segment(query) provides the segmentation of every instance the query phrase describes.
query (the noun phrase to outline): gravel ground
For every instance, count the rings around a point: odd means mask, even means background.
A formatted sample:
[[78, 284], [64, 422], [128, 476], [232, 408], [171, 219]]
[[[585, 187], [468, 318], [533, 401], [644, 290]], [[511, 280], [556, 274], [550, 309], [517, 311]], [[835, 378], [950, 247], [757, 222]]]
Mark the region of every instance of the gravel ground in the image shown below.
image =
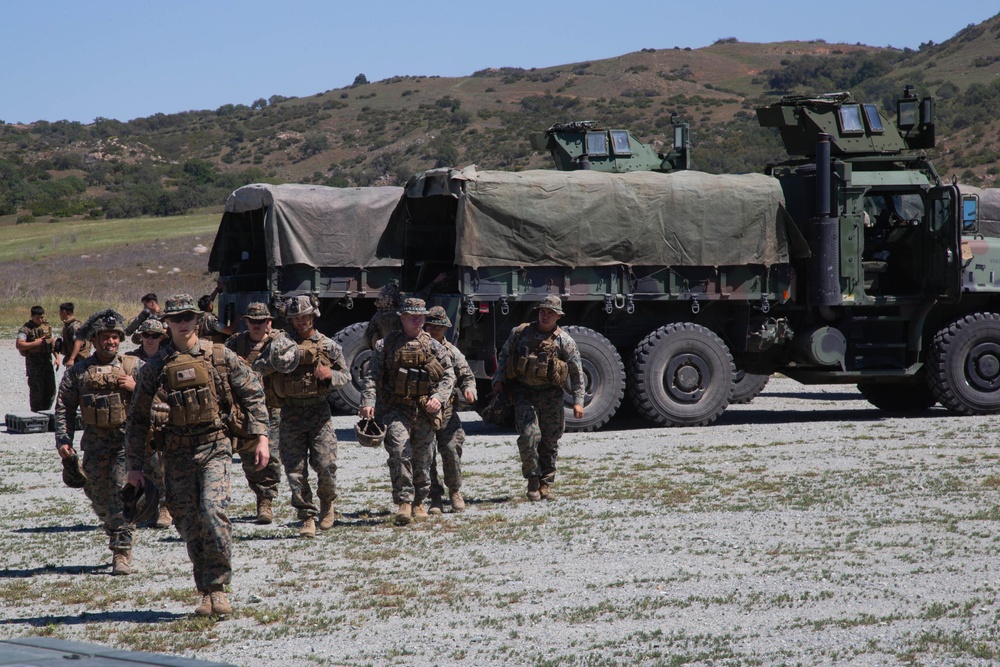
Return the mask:
[[[0, 474], [0, 547], [6, 558], [0, 577], [0, 638], [41, 635], [256, 667], [275, 665], [828, 665], [988, 665], [1000, 663], [998, 523], [1000, 478], [992, 417], [952, 417], [939, 408], [904, 419], [871, 408], [851, 386], [805, 387], [777, 377], [752, 404], [731, 407], [712, 427], [667, 429], [626, 421], [596, 434], [569, 434], [563, 439], [555, 502], [529, 503], [524, 499], [513, 436], [484, 429], [475, 414], [464, 414], [468, 432], [464, 459], [467, 511], [404, 528], [393, 527], [385, 453], [357, 446], [350, 417], [334, 417], [340, 444], [338, 524], [314, 540], [299, 540], [284, 483], [274, 526], [252, 524], [253, 497], [234, 467], [234, 614], [225, 620], [192, 618], [195, 599], [186, 552], [174, 531], [140, 530], [133, 576], [110, 578], [107, 544], [81, 491], [62, 486], [51, 434], [0, 434], [6, 464]], [[23, 366], [10, 341], [0, 341], [0, 410], [28, 414]]]

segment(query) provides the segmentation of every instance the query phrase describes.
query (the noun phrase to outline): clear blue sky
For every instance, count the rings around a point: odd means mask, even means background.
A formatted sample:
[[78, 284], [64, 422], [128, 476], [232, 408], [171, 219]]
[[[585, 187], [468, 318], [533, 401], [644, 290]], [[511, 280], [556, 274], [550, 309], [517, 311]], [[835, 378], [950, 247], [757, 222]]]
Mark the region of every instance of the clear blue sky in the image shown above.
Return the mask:
[[68, 119], [90, 124], [96, 116], [124, 120], [155, 114], [215, 108], [227, 103], [245, 104], [274, 95], [305, 96], [349, 85], [360, 72], [372, 82], [396, 75], [462, 76], [490, 66], [542, 67], [606, 58], [646, 48], [703, 47], [728, 36], [746, 42], [822, 39], [826, 41], [915, 48], [926, 41], [943, 42], [970, 23], [979, 23], [1000, 11], [988, 0], [868, 0], [790, 1], [708, 0], [677, 2], [673, 0], [578, 1], [468, 0], [464, 2], [300, 0], [165, 0], [10, 0], [2, 4], [2, 47], [6, 56], [0, 68], [0, 120], [10, 123]]

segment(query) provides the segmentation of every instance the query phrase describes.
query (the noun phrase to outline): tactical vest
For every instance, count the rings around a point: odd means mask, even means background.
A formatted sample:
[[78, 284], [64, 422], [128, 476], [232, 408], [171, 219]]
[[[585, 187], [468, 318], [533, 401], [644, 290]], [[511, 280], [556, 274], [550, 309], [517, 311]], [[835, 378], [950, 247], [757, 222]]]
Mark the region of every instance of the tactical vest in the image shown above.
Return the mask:
[[422, 332], [418, 337], [404, 341], [402, 345], [397, 346], [386, 359], [385, 380], [390, 394], [397, 401], [410, 402], [430, 396], [433, 385], [443, 377], [445, 372], [443, 367], [433, 354], [431, 347], [432, 340], [428, 334]]
[[[46, 322], [35, 326], [31, 320], [23, 326], [29, 330], [26, 337], [26, 342], [31, 342], [41, 339], [47, 339], [51, 340], [52, 334], [51, 326]], [[50, 342], [33, 349], [21, 352], [22, 356], [37, 355], [50, 355], [52, 350]]]
[[[262, 384], [264, 389], [266, 405], [270, 408], [282, 408], [286, 396], [284, 379], [284, 375], [280, 373], [273, 373], [262, 377]], [[235, 345], [237, 355], [245, 359], [248, 365], [252, 364], [260, 356], [262, 351], [274, 337], [270, 335], [258, 343], [253, 342], [247, 333], [243, 332], [237, 336]]]
[[569, 365], [558, 357], [559, 348], [556, 341], [562, 330], [558, 326], [550, 333], [542, 333], [531, 322], [518, 326], [512, 358], [508, 360], [504, 375], [506, 379], [516, 379], [526, 385], [538, 387], [548, 386], [563, 387], [568, 377]]
[[125, 422], [131, 394], [119, 386], [118, 379], [127, 375], [132, 375], [138, 362], [135, 357], [119, 356], [120, 365], [104, 364], [93, 364], [87, 367], [81, 382], [80, 409], [84, 425], [107, 430], [114, 429]]
[[[63, 344], [62, 354], [67, 357], [72, 353], [80, 327], [73, 328], [73, 324], [78, 323], [78, 320], [74, 319], [64, 323], [62, 334], [62, 346]], [[89, 356], [91, 346], [90, 341], [84, 341], [77, 358], [84, 359]]]
[[331, 384], [330, 380], [320, 380], [315, 377], [315, 369], [321, 365], [332, 369], [332, 360], [324, 346], [319, 342], [307, 339], [296, 343], [302, 354], [298, 365], [294, 370], [283, 377], [283, 389], [285, 397], [292, 398], [307, 398], [325, 396], [330, 392]]

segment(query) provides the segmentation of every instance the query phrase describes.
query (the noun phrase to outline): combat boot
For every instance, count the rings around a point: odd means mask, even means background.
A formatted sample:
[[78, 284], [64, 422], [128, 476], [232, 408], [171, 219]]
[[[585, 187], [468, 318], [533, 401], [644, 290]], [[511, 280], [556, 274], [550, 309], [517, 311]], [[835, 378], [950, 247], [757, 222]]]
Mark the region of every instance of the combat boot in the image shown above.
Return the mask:
[[334, 526], [335, 520], [335, 511], [332, 501], [321, 501], [321, 506], [318, 525], [319, 529], [324, 530], [329, 530]]
[[212, 601], [211, 594], [207, 592], [203, 592], [200, 604], [195, 608], [194, 613], [200, 616], [208, 616], [212, 614]]
[[540, 490], [540, 481], [538, 477], [529, 477], [528, 480], [526, 497], [533, 502], [541, 500]]
[[443, 513], [443, 501], [441, 497], [432, 497], [430, 500], [430, 505], [428, 513], [432, 515], [439, 515]]
[[462, 495], [461, 492], [456, 490], [451, 492], [450, 497], [450, 501], [453, 512], [462, 512], [466, 508], [466, 504]]
[[227, 598], [226, 594], [221, 585], [209, 587], [212, 589], [209, 594], [212, 612], [217, 615], [227, 615], [233, 613], [233, 609]]
[[316, 534], [316, 525], [314, 517], [307, 517], [302, 521], [302, 525], [299, 532], [299, 536], [303, 538], [315, 538]]
[[542, 480], [539, 485], [539, 492], [541, 499], [546, 500], [555, 500], [554, 496], [552, 496], [551, 491], [550, 485]]
[[273, 519], [272, 501], [270, 497], [258, 496], [256, 512], [257, 510], [256, 523], [264, 525], [272, 523]]
[[154, 524], [156, 529], [166, 529], [173, 523], [173, 519], [167, 507], [163, 505], [159, 510], [158, 516]]
[[130, 550], [116, 550], [113, 555], [112, 568], [111, 573], [113, 576], [128, 575], [132, 573], [130, 564], [131, 562], [131, 555]]
[[412, 506], [412, 517], [414, 521], [424, 520], [428, 518], [428, 513], [423, 504], [419, 503]]
[[395, 521], [396, 525], [407, 525], [411, 523], [413, 519], [412, 512], [412, 507], [410, 503], [399, 503], [395, 517]]

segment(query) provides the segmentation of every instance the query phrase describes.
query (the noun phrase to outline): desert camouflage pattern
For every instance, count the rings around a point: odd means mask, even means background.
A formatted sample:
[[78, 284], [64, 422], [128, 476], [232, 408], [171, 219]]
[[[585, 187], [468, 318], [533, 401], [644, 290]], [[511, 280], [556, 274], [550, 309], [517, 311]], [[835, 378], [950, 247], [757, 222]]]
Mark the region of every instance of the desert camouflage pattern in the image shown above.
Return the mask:
[[[430, 469], [431, 482], [429, 494], [431, 498], [439, 499], [443, 497], [445, 491], [437, 472], [437, 456], [441, 458], [444, 483], [450, 493], [461, 489], [461, 459], [465, 438], [465, 433], [456, 409], [459, 397], [469, 390], [476, 394], [476, 378], [464, 355], [450, 342], [444, 340], [443, 344], [452, 358], [456, 382], [451, 401], [443, 408], [443, 418], [444, 426], [435, 432], [436, 451], [432, 450]], [[431, 312], [436, 312], [432, 307]]]
[[379, 310], [373, 315], [366, 328], [365, 333], [365, 340], [368, 348], [374, 350], [375, 344], [386, 337], [391, 331], [401, 331], [401, 323], [398, 314], [393, 310]]
[[[193, 565], [195, 583], [199, 591], [207, 592], [210, 585], [230, 583], [231, 576], [231, 525], [226, 510], [231, 501], [231, 477], [232, 445], [225, 433], [221, 415], [217, 415], [212, 423], [184, 426], [167, 424], [164, 428], [163, 460], [167, 506], [174, 518], [174, 524], [185, 543]], [[126, 454], [130, 470], [142, 470], [145, 464], [147, 435], [150, 431], [150, 410], [154, 396], [164, 382], [163, 367], [179, 353], [172, 343], [168, 343], [141, 370], [131, 405], [126, 430]], [[224, 354], [223, 362], [233, 394], [242, 403], [247, 415], [246, 431], [252, 435], [266, 435], [269, 419], [264, 401], [263, 387], [257, 375], [228, 348], [221, 348]], [[212, 354], [213, 343], [200, 340], [187, 353], [195, 358]], [[212, 364], [217, 396], [223, 396], [222, 378]], [[183, 300], [172, 297], [167, 303], [188, 310]]]
[[[545, 386], [529, 386], [514, 379], [505, 381], [504, 391], [513, 398], [515, 426], [518, 433], [517, 444], [522, 466], [522, 473], [525, 478], [539, 477], [543, 483], [552, 484], [555, 477], [559, 440], [565, 431], [565, 416], [563, 402], [563, 387]], [[576, 343], [569, 334], [557, 326], [555, 334], [555, 348], [559, 357], [569, 365], [568, 379], [574, 403], [582, 405], [584, 401], [584, 377], [580, 355]], [[503, 382], [507, 366], [515, 358], [517, 347], [522, 344], [524, 336], [548, 336], [537, 330], [537, 323], [532, 322], [523, 332], [517, 327], [511, 332], [498, 357], [498, 367], [493, 379], [494, 383]]]
[[[398, 370], [386, 362], [395, 358], [397, 350], [409, 341], [402, 331], [397, 331], [377, 343], [367, 366], [361, 407], [375, 407], [375, 418], [386, 427], [384, 446], [389, 456], [387, 463], [392, 484], [393, 503], [420, 503], [429, 496], [431, 454], [437, 429], [436, 420], [426, 413], [419, 403], [396, 399], [392, 394], [389, 381]], [[427, 398], [436, 397], [443, 406], [447, 405], [454, 389], [455, 378], [451, 356], [445, 347], [435, 341], [424, 331], [419, 335], [445, 371], [443, 377], [431, 385]]]
[[[126, 428], [124, 423], [113, 429], [102, 429], [88, 425], [84, 426], [79, 448], [83, 454], [82, 464], [87, 480], [84, 490], [109, 540], [109, 549], [113, 551], [132, 549], [134, 527], [125, 520], [119, 492], [125, 485], [127, 474], [124, 437]], [[123, 366], [122, 355], [118, 355], [108, 364], [102, 364], [96, 355], [92, 355], [66, 370], [61, 381], [55, 408], [55, 440], [57, 448], [63, 445], [73, 445], [75, 420], [81, 402], [81, 394], [88, 368], [95, 365]], [[141, 360], [133, 365], [130, 375], [137, 380], [142, 364]]]
[[[312, 398], [286, 399], [280, 421], [281, 460], [291, 492], [291, 504], [297, 511], [299, 518], [316, 517], [319, 513], [319, 505], [314, 498], [308, 477], [310, 466], [317, 476], [317, 496], [319, 501], [334, 501], [337, 496], [336, 481], [338, 453], [338, 444], [333, 428], [327, 394], [334, 389], [345, 385], [352, 379], [340, 345], [325, 335], [315, 331], [308, 340], [322, 347], [331, 362], [333, 376], [327, 393]], [[294, 340], [298, 345], [305, 341], [295, 333]]]

